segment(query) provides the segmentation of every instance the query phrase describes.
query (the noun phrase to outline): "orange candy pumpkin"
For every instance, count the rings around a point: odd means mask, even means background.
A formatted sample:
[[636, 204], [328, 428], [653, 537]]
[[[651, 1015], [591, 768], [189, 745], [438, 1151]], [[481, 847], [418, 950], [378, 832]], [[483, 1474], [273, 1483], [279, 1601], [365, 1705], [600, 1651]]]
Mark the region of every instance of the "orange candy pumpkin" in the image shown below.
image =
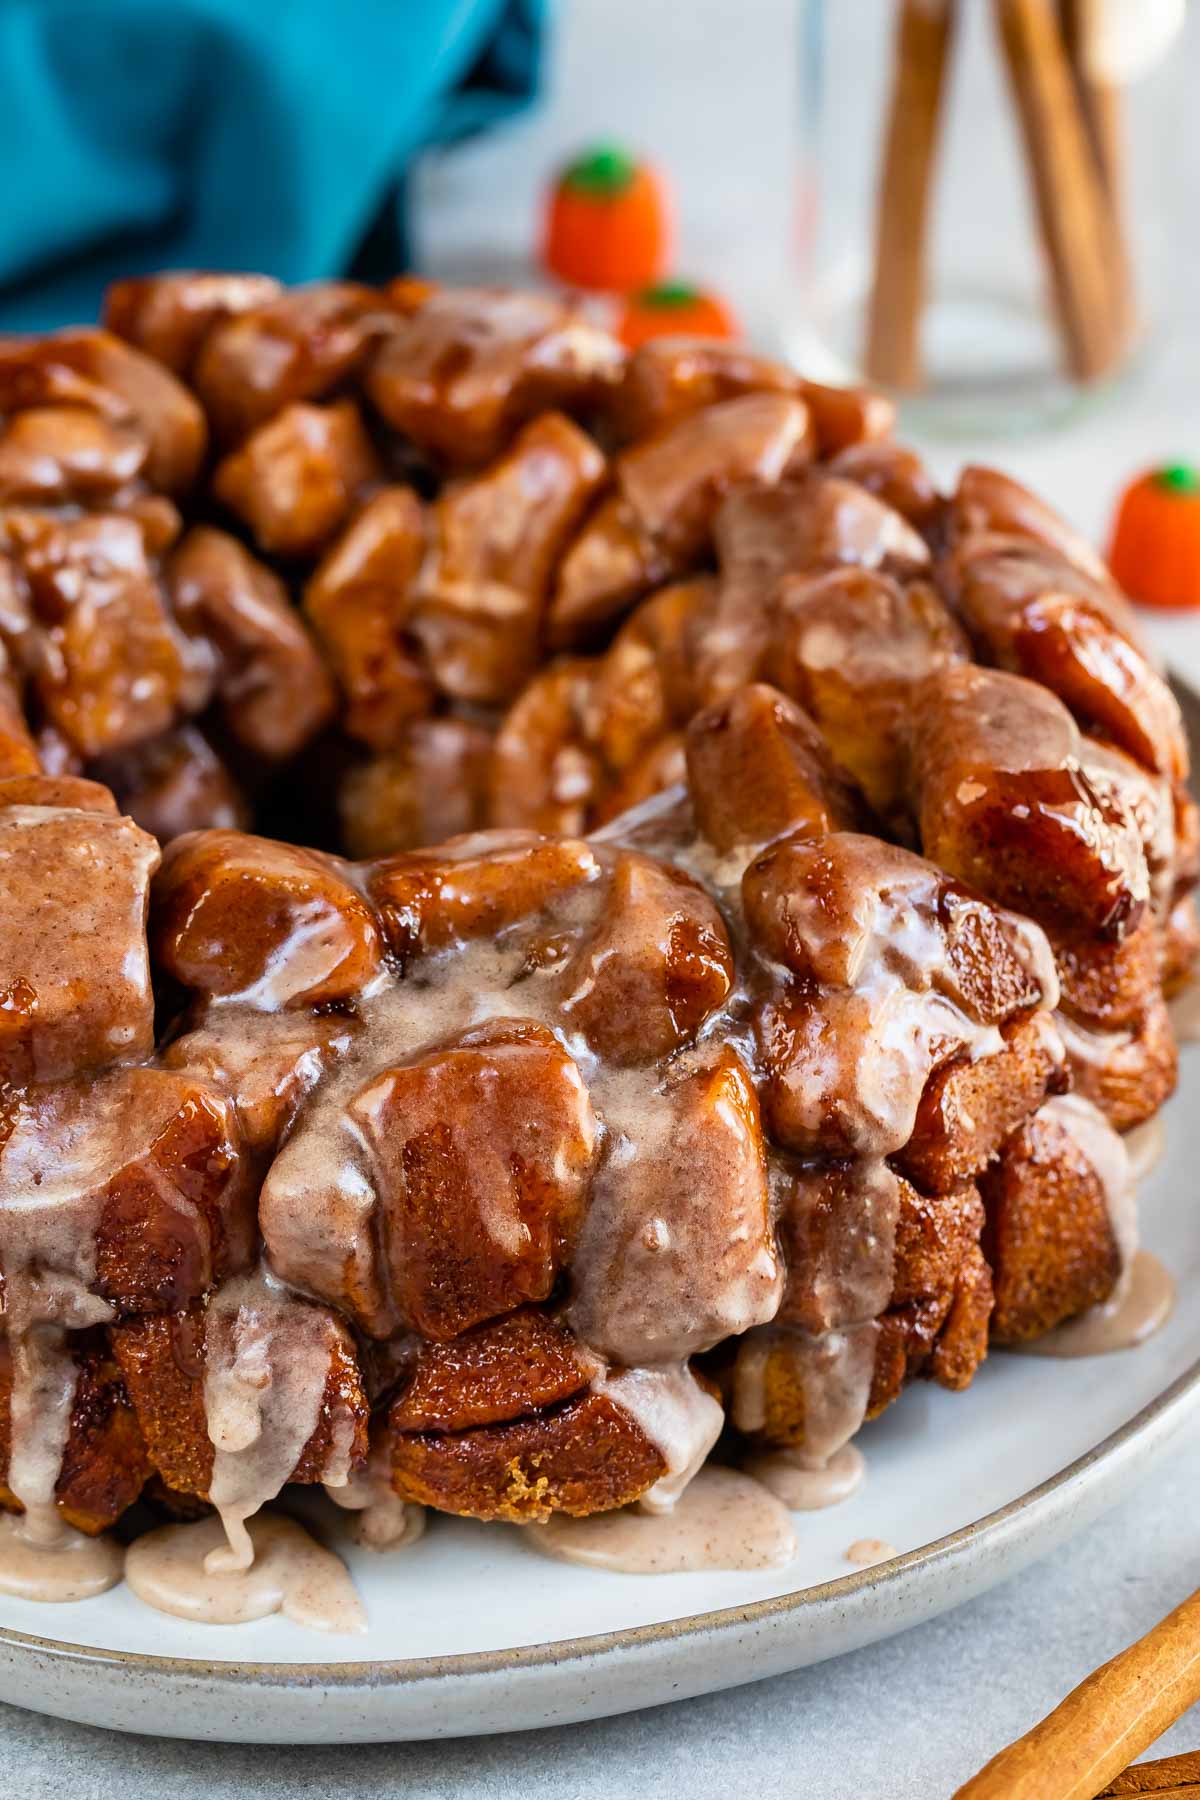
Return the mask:
[[631, 350], [653, 337], [681, 335], [726, 338], [740, 336], [740, 326], [730, 308], [717, 296], [679, 282], [666, 282], [643, 290], [629, 298], [617, 328], [618, 337]]
[[670, 207], [666, 189], [657, 171], [616, 146], [606, 145], [591, 150], [567, 167], [555, 183], [547, 208], [543, 244], [544, 266], [566, 284], [591, 290], [626, 293], [656, 281], [668, 263], [671, 245]]
[[1118, 505], [1109, 560], [1116, 581], [1133, 599], [1146, 605], [1167, 609], [1200, 608], [1200, 466], [1175, 464], [1146, 472], [1128, 486]]

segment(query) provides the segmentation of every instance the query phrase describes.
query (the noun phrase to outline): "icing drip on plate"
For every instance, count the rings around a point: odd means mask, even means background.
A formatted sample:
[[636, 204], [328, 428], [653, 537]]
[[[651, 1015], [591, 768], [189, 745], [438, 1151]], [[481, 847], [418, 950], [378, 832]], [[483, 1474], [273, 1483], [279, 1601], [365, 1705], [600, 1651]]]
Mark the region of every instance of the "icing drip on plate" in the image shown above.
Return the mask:
[[0, 1592], [37, 1602], [62, 1603], [83, 1600], [107, 1591], [121, 1580], [125, 1552], [120, 1545], [109, 1536], [89, 1537], [55, 1520], [58, 1529], [52, 1540], [31, 1535], [23, 1517], [0, 1513]]
[[557, 1560], [619, 1572], [649, 1574], [691, 1572], [709, 1569], [753, 1570], [785, 1566], [796, 1555], [797, 1541], [786, 1510], [771, 1493], [743, 1473], [708, 1465], [696, 1475], [668, 1514], [655, 1514], [629, 1508], [577, 1519], [558, 1513], [544, 1523], [522, 1527], [526, 1542], [542, 1554]]
[[300, 1524], [279, 1514], [259, 1513], [246, 1523], [251, 1559], [246, 1565], [231, 1560], [224, 1546], [224, 1528], [218, 1516], [158, 1529], [137, 1540], [126, 1553], [126, 1581], [138, 1598], [157, 1610], [199, 1623], [238, 1624], [280, 1613], [297, 1625], [338, 1634], [356, 1634], [367, 1630], [366, 1614], [346, 1567], [334, 1553], [320, 1546]]

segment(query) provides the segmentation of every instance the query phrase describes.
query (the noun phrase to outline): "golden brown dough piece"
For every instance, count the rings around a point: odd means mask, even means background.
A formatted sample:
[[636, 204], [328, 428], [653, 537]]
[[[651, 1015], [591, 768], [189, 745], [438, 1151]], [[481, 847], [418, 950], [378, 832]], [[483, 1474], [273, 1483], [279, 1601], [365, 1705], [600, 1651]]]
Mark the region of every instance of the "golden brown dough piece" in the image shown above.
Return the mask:
[[[121, 1372], [108, 1347], [103, 1331], [90, 1331], [70, 1339], [70, 1351], [77, 1373], [65, 1452], [55, 1488], [56, 1505], [65, 1523], [92, 1536], [114, 1524], [139, 1496], [152, 1471], [136, 1413], [130, 1403]], [[9, 1511], [23, 1510], [6, 1484], [11, 1446], [12, 1355], [6, 1338], [0, 1333], [0, 1508]]]

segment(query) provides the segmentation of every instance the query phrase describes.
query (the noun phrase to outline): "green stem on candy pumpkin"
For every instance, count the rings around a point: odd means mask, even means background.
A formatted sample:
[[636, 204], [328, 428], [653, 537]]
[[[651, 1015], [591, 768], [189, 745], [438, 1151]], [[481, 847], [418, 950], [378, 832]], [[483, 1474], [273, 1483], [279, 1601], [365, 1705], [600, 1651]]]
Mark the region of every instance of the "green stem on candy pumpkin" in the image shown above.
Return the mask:
[[563, 186], [570, 191], [605, 199], [616, 198], [630, 187], [637, 172], [637, 164], [632, 155], [616, 144], [602, 144], [591, 149], [569, 166], [563, 174]]

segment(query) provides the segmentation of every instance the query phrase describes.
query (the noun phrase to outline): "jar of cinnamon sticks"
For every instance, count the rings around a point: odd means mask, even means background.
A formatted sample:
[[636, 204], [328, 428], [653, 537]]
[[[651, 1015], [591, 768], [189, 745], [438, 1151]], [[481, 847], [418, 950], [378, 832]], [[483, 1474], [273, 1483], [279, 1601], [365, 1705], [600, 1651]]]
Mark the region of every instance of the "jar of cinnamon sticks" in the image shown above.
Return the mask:
[[1186, 39], [1185, 0], [803, 0], [798, 322], [790, 348], [803, 367], [834, 379], [865, 378], [900, 395], [918, 425], [976, 434], [1043, 425], [1113, 388], [1148, 349], [1168, 310], [1173, 231], [1178, 229], [1172, 155]]

